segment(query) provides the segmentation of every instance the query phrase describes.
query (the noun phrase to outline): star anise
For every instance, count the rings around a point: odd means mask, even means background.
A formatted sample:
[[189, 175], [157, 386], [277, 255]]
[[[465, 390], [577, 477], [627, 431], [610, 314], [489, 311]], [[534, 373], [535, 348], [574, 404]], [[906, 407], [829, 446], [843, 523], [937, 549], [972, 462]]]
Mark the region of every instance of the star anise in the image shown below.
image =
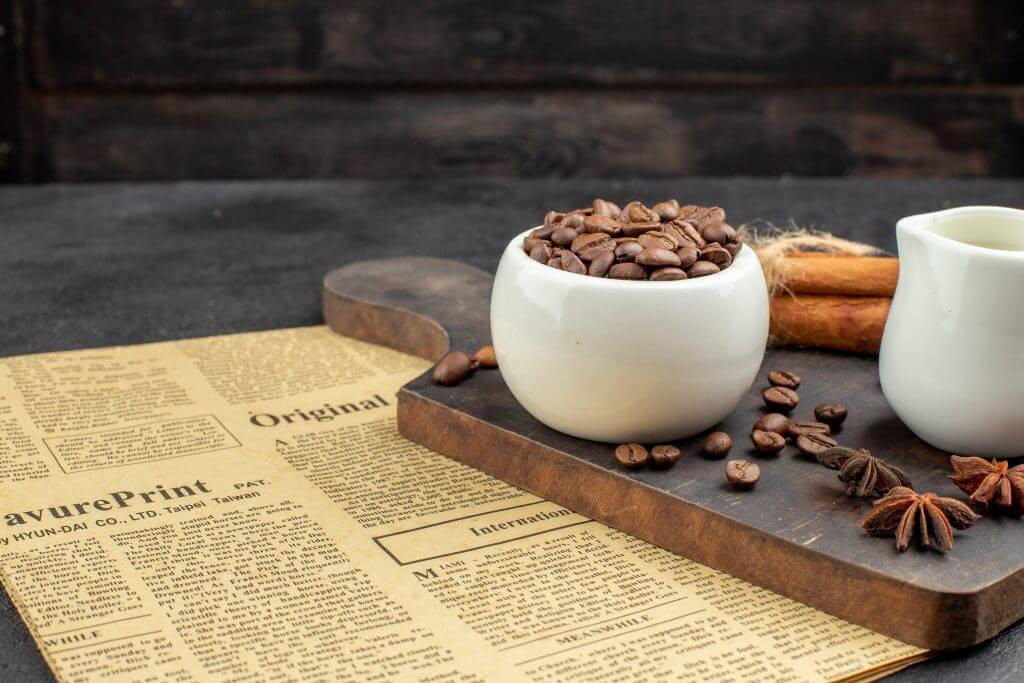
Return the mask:
[[839, 446], [827, 449], [816, 455], [816, 459], [823, 465], [834, 470], [839, 470], [838, 478], [844, 482], [848, 482], [847, 495], [865, 498], [872, 496], [876, 492], [880, 495], [884, 495], [897, 486], [913, 487], [910, 478], [900, 469], [872, 455], [865, 449], [856, 450]]
[[939, 497], [932, 493], [919, 494], [907, 487], [897, 486], [882, 498], [873, 502], [874, 508], [860, 524], [870, 535], [879, 536], [895, 535], [897, 551], [905, 551], [916, 534], [920, 546], [927, 547], [932, 545], [943, 552], [951, 550], [953, 546], [953, 528], [965, 530], [981, 518], [965, 504], [953, 499]]
[[978, 508], [984, 510], [994, 503], [997, 508], [1015, 515], [1024, 514], [1024, 464], [1009, 468], [1007, 462], [994, 459], [990, 462], [980, 457], [952, 455], [951, 462], [956, 474], [949, 477], [961, 490], [970, 495], [970, 502]]

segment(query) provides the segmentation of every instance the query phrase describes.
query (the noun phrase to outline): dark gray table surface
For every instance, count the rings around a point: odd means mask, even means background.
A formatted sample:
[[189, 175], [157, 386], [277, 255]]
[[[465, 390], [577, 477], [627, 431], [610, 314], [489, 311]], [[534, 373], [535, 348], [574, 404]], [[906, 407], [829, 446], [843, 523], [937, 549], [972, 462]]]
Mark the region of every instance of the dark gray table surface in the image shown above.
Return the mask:
[[[501, 180], [445, 182], [276, 182], [89, 185], [0, 188], [0, 356], [172, 339], [320, 323], [320, 280], [328, 269], [357, 260], [398, 255], [425, 255], [458, 259], [493, 271], [502, 248], [511, 235], [539, 221], [546, 209], [584, 206], [596, 195], [619, 201], [637, 198], [650, 202], [673, 196], [684, 202], [725, 206], [733, 224], [761, 219], [782, 225], [793, 222], [895, 249], [893, 225], [900, 216], [964, 204], [1024, 205], [1024, 181], [938, 181], [694, 179], [656, 180]], [[988, 643], [913, 667], [890, 678], [901, 682], [952, 679], [1017, 682], [1024, 679], [1024, 627], [1019, 623]], [[0, 594], [0, 681], [44, 681], [52, 678], [6, 595]]]

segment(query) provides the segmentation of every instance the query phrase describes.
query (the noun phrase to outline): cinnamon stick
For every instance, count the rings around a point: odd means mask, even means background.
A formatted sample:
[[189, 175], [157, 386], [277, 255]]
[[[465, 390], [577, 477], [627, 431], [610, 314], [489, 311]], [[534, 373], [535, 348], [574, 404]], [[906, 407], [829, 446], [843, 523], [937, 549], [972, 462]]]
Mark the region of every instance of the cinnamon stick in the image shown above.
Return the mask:
[[798, 252], [785, 255], [783, 266], [777, 270], [781, 276], [780, 284], [789, 291], [796, 294], [880, 297], [892, 297], [895, 290], [898, 274], [898, 259], [894, 258], [839, 255], [809, 252]]
[[787, 345], [811, 347], [866, 354], [877, 354], [891, 299], [887, 297], [817, 295], [795, 295], [784, 294], [770, 298], [770, 334], [774, 342]]

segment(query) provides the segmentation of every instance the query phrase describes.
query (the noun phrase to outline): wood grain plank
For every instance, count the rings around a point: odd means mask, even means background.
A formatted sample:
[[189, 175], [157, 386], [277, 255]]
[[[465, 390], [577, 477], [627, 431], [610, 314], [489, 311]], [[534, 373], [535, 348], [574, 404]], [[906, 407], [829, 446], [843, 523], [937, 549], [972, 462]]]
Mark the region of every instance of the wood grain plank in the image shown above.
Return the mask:
[[665, 2], [661, 0], [554, 2], [509, 2], [505, 0], [440, 0], [412, 3], [402, 0], [350, 0], [341, 4], [324, 0], [175, 0], [108, 0], [86, 3], [75, 0], [36, 0], [28, 3], [33, 79], [44, 88], [105, 86], [208, 87], [229, 84], [407, 84], [475, 83], [508, 84], [575, 83], [629, 84], [638, 83], [1024, 83], [1024, 5], [1016, 0], [870, 0], [838, 3], [807, 0]]
[[804, 92], [772, 93], [740, 91], [529, 93], [513, 90], [472, 94], [407, 92], [371, 95], [302, 94], [208, 95], [50, 95], [33, 99], [34, 112], [47, 139], [40, 154], [47, 179], [64, 181], [295, 177], [421, 178], [484, 176], [603, 177], [693, 175], [865, 175], [881, 177], [947, 177], [1020, 176], [1024, 170], [1024, 96], [939, 96], [844, 92], [821, 95]]

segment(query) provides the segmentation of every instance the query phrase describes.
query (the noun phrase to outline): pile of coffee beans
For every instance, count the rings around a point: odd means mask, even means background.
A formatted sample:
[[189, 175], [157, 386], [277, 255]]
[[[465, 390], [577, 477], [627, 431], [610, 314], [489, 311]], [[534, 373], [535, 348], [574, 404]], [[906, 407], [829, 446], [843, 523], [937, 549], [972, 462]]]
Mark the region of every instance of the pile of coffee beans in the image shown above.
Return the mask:
[[548, 211], [542, 226], [532, 231], [524, 240], [523, 247], [532, 259], [554, 268], [582, 275], [628, 280], [671, 281], [713, 275], [730, 266], [741, 248], [742, 239], [734, 228], [725, 222], [725, 212], [722, 208], [680, 204], [675, 198], [660, 202], [649, 208], [636, 200], [621, 207], [598, 197], [590, 207], [565, 212]]
[[751, 440], [755, 450], [762, 455], [775, 455], [784, 449], [790, 439], [803, 455], [810, 457], [838, 445], [832, 434], [833, 429], [838, 428], [847, 417], [848, 408], [840, 403], [819, 404], [814, 410], [815, 420], [792, 420], [784, 414], [794, 409], [800, 400], [796, 390], [801, 384], [801, 376], [789, 371], [770, 371], [767, 376], [770, 386], [762, 392], [762, 398], [768, 407], [776, 411], [765, 414], [754, 424], [751, 434]]

